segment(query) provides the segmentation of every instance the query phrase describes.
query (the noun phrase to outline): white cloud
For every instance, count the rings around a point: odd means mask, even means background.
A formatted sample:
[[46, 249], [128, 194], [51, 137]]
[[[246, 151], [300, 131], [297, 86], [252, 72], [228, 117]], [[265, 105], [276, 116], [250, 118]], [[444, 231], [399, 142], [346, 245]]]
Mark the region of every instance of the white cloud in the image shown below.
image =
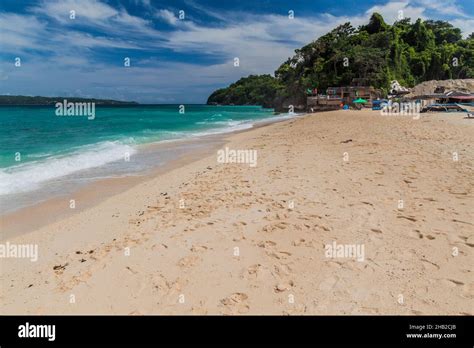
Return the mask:
[[[118, 10], [98, 0], [44, 0], [37, 6], [32, 8], [33, 12], [56, 20], [63, 25], [67, 25], [68, 29], [72, 30], [78, 26], [90, 26], [112, 34], [117, 33], [125, 34], [129, 31], [139, 32], [143, 30], [149, 30], [150, 22], [140, 17], [130, 15], [126, 10], [122, 9]], [[70, 19], [70, 11], [75, 11], [75, 19]]]
[[392, 24], [399, 19], [400, 14], [402, 18], [411, 18], [413, 22], [418, 18], [425, 18], [424, 14], [425, 8], [421, 7], [413, 6], [409, 0], [401, 0], [399, 1], [390, 1], [383, 5], [377, 5], [373, 7], [366, 11], [366, 14], [369, 15], [375, 12], [380, 13], [386, 22]]
[[175, 25], [177, 24], [178, 20], [174, 13], [166, 9], [161, 9], [156, 12], [155, 17], [159, 18], [163, 20], [167, 23], [174, 26]]
[[135, 0], [134, 3], [138, 5], [139, 4], [147, 8], [151, 8], [152, 6], [151, 4], [151, 0]]
[[451, 15], [463, 17], [468, 17], [464, 12], [460, 6], [459, 7], [455, 0], [414, 0], [414, 4], [418, 4], [426, 9], [435, 11], [441, 14], [447, 15]]
[[63, 33], [57, 34], [53, 39], [55, 43], [58, 47], [63, 47], [58, 49], [55, 51], [66, 52], [72, 48], [81, 48], [89, 50], [97, 47], [108, 48], [136, 49], [141, 49], [141, 47], [136, 45], [135, 43], [131, 43], [121, 39], [91, 35], [91, 34], [79, 32], [70, 32], [65, 34]]
[[46, 24], [38, 20], [36, 17], [27, 15], [26, 16], [9, 13], [0, 13], [0, 32], [2, 33], [0, 36], [0, 46], [3, 51], [10, 51], [19, 52], [24, 48], [40, 49], [42, 47], [39, 42], [41, 38], [41, 34], [46, 30]]
[[228, 17], [227, 17], [221, 13], [215, 11], [205, 7], [199, 4], [192, 0], [188, 0], [184, 2], [189, 6], [203, 14], [204, 14], [209, 17], [223, 21], [228, 21]]
[[[157, 43], [164, 39], [159, 32], [150, 27], [150, 22], [139, 17], [130, 15], [123, 9], [117, 10], [108, 5], [95, 0], [53, 0], [51, 1], [42, 1], [39, 5], [28, 9], [34, 14], [0, 13], [0, 47], [4, 51], [26, 55], [31, 50], [49, 51], [64, 55], [93, 54], [90, 49], [99, 47], [110, 48], [135, 49], [144, 49], [144, 43], [140, 41], [141, 36], [154, 37], [154, 42]], [[84, 26], [93, 27], [97, 33], [93, 34], [80, 29]], [[69, 17], [71, 9], [77, 12], [74, 20]]]
[[453, 19], [455, 20], [450, 21], [454, 26], [460, 28], [463, 34], [463, 38], [468, 36], [472, 33], [474, 32], [474, 19]]
[[36, 13], [42, 14], [49, 17], [53, 18], [62, 23], [71, 23], [70, 15], [70, 11], [75, 11], [75, 15], [78, 22], [91, 21], [97, 22], [102, 21], [106, 21], [113, 17], [118, 15], [118, 11], [112, 7], [99, 1], [93, 0], [66, 0], [58, 1], [60, 0], [49, 1], [43, 0], [40, 4], [32, 9]]
[[[314, 40], [340, 24], [350, 22], [356, 27], [366, 23], [373, 12], [380, 12], [388, 23], [392, 23], [398, 19], [399, 11], [413, 20], [426, 17], [426, 11], [441, 11], [437, 0], [435, 6], [424, 0], [395, 0], [374, 6], [365, 12], [354, 16], [324, 14], [310, 17], [300, 16], [297, 12], [294, 20], [285, 15], [259, 15], [229, 12], [217, 13], [195, 4], [199, 11], [219, 20], [226, 18], [218, 27], [194, 21], [189, 17], [179, 23], [175, 14], [166, 8], [154, 12], [155, 17], [173, 26], [173, 30], [164, 32], [155, 29], [150, 21], [131, 15], [122, 8], [116, 9], [97, 0], [51, 0], [31, 9], [36, 16], [0, 13], [0, 45], [3, 51], [10, 52], [22, 51], [28, 54], [28, 49], [45, 50], [51, 57], [31, 60], [20, 69], [13, 70], [13, 63], [2, 74], [10, 77], [8, 86], [2, 86], [0, 93], [17, 94], [35, 90], [30, 94], [60, 94], [69, 91], [73, 94], [81, 90], [84, 96], [105, 97], [153, 102], [202, 102], [211, 91], [249, 74], [271, 73], [298, 48]], [[116, 48], [134, 50], [168, 49], [179, 53], [194, 54], [198, 57], [212, 57], [219, 63], [205, 64], [162, 61], [158, 65], [155, 59], [143, 60], [132, 60], [132, 67], [127, 70], [118, 64], [105, 65], [94, 61], [94, 51], [98, 48]], [[450, 22], [462, 29], [466, 36], [474, 30], [474, 19], [459, 16]], [[458, 10], [454, 1], [447, 0], [448, 10], [453, 13]], [[71, 21], [68, 15], [71, 9], [76, 9], [76, 21]], [[81, 26], [94, 27], [94, 34], [81, 30]], [[240, 67], [233, 67], [233, 57], [240, 58]], [[121, 62], [123, 58], [118, 56], [117, 62]]]

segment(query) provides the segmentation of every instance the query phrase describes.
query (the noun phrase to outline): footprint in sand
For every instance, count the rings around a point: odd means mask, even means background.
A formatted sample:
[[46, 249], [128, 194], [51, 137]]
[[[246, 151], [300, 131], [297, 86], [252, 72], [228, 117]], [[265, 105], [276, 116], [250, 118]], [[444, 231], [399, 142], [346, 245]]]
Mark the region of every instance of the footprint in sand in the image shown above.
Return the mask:
[[151, 278], [151, 285], [154, 291], [157, 292], [157, 296], [156, 296], [158, 303], [165, 304], [169, 304], [176, 303], [176, 300], [181, 292], [182, 294], [183, 289], [188, 283], [186, 279], [177, 277], [175, 280], [168, 280], [164, 275], [160, 274], [154, 274]]
[[463, 285], [465, 284], [461, 282], [453, 279], [440, 279], [439, 282], [442, 285], [449, 288], [454, 288], [461, 285]]
[[469, 246], [470, 247], [474, 247], [474, 236], [470, 236], [465, 240], [465, 244]]
[[220, 301], [224, 308], [224, 311], [228, 314], [243, 314], [249, 312], [249, 306], [247, 303], [248, 295], [244, 293], [239, 293], [237, 292], [226, 298], [220, 300]]
[[257, 244], [257, 245], [262, 248], [270, 248], [276, 246], [276, 243], [272, 241], [262, 241]]
[[262, 241], [257, 244], [260, 248], [264, 248], [267, 255], [274, 258], [279, 259], [284, 259], [292, 255], [290, 254], [292, 253], [285, 251], [275, 251], [274, 248], [276, 245], [276, 243], [272, 241]]
[[198, 245], [194, 245], [189, 249], [193, 252], [203, 252], [209, 249], [208, 248], [208, 247], [201, 245], [202, 246]]
[[168, 249], [168, 246], [166, 244], [162, 243], [157, 243], [159, 244], [155, 244], [150, 248], [154, 251], [157, 251], [164, 250]]
[[292, 308], [291, 308], [287, 310], [283, 311], [283, 315], [299, 315], [303, 314], [307, 312], [307, 306], [306, 306], [302, 304], [298, 304]]
[[193, 306], [191, 309], [191, 313], [193, 314], [200, 315], [204, 315], [208, 314], [208, 310], [207, 310], [204, 302], [202, 301], [200, 301], [199, 306]]
[[57, 265], [53, 267], [53, 269], [57, 275], [61, 275], [64, 271], [68, 265], [67, 261], [64, 265]]
[[268, 250], [270, 251], [266, 251], [266, 254], [270, 257], [275, 258], [279, 260], [281, 259], [285, 259], [292, 255], [290, 252], [284, 251], [272, 251]]
[[418, 230], [416, 229], [412, 231], [410, 231], [409, 230], [408, 235], [413, 238], [417, 239], [421, 239], [423, 238], [423, 234]]
[[294, 286], [294, 282], [291, 280], [287, 281], [284, 281], [279, 283], [274, 287], [274, 291], [278, 293], [281, 292], [283, 292], [289, 290]]
[[301, 238], [300, 239], [294, 240], [292, 243], [293, 246], [299, 246], [305, 243], [305, 239]]
[[420, 260], [422, 261], [423, 268], [428, 271], [433, 270], [438, 270], [440, 269], [439, 265], [436, 264], [428, 260], [424, 259]]
[[249, 278], [258, 278], [258, 277], [262, 272], [264, 270], [264, 266], [263, 266], [260, 264], [255, 264], [250, 266], [244, 271], [244, 275], [245, 275]]
[[199, 262], [200, 258], [198, 256], [194, 255], [190, 255], [182, 258], [179, 260], [178, 265], [179, 266], [183, 268], [186, 268], [191, 267], [195, 265]]
[[418, 221], [417, 220], [416, 218], [412, 216], [408, 216], [398, 215], [397, 218], [400, 218], [408, 220], [414, 222]]

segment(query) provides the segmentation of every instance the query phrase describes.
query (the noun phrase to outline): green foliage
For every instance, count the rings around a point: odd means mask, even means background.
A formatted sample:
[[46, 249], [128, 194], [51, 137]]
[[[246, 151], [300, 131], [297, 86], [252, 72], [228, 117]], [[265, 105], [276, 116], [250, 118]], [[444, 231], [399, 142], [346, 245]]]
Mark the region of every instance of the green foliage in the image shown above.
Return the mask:
[[[257, 89], [256, 96], [265, 95], [264, 101], [278, 108], [278, 104], [285, 100], [304, 100], [307, 88], [317, 88], [320, 92], [331, 86], [350, 85], [353, 79], [359, 79], [374, 87], [387, 91], [391, 80], [397, 79], [402, 85], [410, 87], [421, 82], [434, 79], [438, 80], [454, 78], [474, 78], [474, 32], [466, 39], [462, 39], [461, 30], [444, 21], [423, 21], [419, 19], [414, 23], [408, 18], [396, 22], [392, 25], [386, 24], [381, 15], [374, 12], [368, 24], [355, 29], [349, 22], [341, 25], [314, 41], [295, 51], [295, 55], [289, 58], [276, 70], [274, 79], [267, 75], [262, 77], [252, 76], [248, 80], [242, 79], [235, 83], [246, 87], [237, 94], [237, 87], [215, 91], [209, 98], [224, 103], [230, 99], [235, 104], [247, 104], [260, 103], [257, 97], [247, 99], [246, 95], [253, 95], [250, 90]], [[268, 102], [274, 96], [274, 102]]]
[[277, 79], [269, 75], [250, 75], [249, 77], [243, 78], [232, 84], [229, 87], [217, 90], [210, 95], [207, 102], [209, 104], [218, 104], [253, 105], [259, 105], [271, 107], [272, 103], [278, 92], [282, 87]]
[[369, 34], [373, 34], [382, 32], [387, 30], [388, 26], [381, 15], [377, 13], [374, 13], [371, 17], [368, 25], [363, 27], [363, 30], [367, 31]]
[[429, 20], [424, 22], [426, 27], [432, 31], [435, 37], [435, 42], [437, 45], [445, 43], [456, 43], [462, 39], [461, 30], [458, 28], [454, 28], [450, 23], [443, 21], [435, 21]]

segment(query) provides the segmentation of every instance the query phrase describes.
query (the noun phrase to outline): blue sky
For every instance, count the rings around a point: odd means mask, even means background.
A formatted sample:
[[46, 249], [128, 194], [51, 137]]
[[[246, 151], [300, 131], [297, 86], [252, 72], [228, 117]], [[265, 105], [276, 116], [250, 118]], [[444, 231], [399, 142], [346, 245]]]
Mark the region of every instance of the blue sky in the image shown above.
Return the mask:
[[[170, 1], [138, 0], [46, 0], [36, 1], [0, 0], [0, 94], [56, 96], [75, 96], [132, 100], [145, 103], [204, 103], [211, 92], [249, 74], [273, 73], [276, 68], [297, 49], [342, 23], [349, 21], [355, 26], [365, 24], [373, 11], [381, 13], [387, 22], [394, 23], [401, 10], [404, 17], [447, 20], [463, 30], [465, 36], [474, 31], [474, 0], [339, 0], [335, 1], [305, 0], [242, 0], [238, 1], [210, 0], [174, 0]], [[124, 67], [124, 60], [130, 57], [130, 67]], [[21, 66], [15, 67], [16, 57], [21, 58]], [[234, 67], [234, 57], [239, 58], [240, 66]], [[70, 11], [75, 11], [75, 19], [70, 19]], [[179, 19], [180, 11], [184, 11], [184, 19]], [[289, 11], [294, 11], [294, 18], [289, 18]]]

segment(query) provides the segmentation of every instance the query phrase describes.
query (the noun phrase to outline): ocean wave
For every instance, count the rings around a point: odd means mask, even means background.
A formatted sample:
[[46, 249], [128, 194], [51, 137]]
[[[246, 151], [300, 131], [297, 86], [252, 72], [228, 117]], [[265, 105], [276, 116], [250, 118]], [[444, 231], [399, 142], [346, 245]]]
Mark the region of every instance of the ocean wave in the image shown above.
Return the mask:
[[213, 128], [192, 133], [192, 136], [202, 136], [219, 134], [223, 134], [232, 132], [251, 128], [253, 127], [254, 121], [250, 122], [250, 121], [233, 121], [229, 122], [225, 122], [225, 127]]
[[180, 137], [197, 137], [209, 135], [223, 134], [243, 130], [252, 128], [260, 123], [280, 121], [290, 119], [296, 117], [302, 116], [305, 114], [300, 114], [292, 113], [294, 114], [285, 113], [277, 116], [273, 116], [259, 119], [232, 120], [232, 119], [216, 121], [202, 121], [196, 122], [196, 124], [203, 125], [207, 125], [211, 127], [207, 129], [191, 131], [185, 131], [181, 132]]
[[53, 154], [50, 152], [44, 152], [44, 153], [28, 154], [27, 157], [32, 158], [38, 158], [50, 156]]
[[180, 131], [146, 129], [139, 135], [133, 137], [123, 138], [119, 141], [104, 141], [91, 145], [82, 146], [67, 154], [54, 154], [44, 158], [43, 155], [47, 156], [47, 153], [36, 154], [37, 160], [14, 166], [0, 169], [0, 195], [12, 194], [31, 191], [39, 188], [50, 180], [55, 180], [82, 170], [104, 166], [109, 163], [123, 160], [125, 153], [135, 154], [142, 145], [165, 142], [171, 142], [181, 139], [202, 137], [202, 136], [222, 134], [248, 129], [261, 122], [270, 122], [300, 116], [298, 115], [280, 114], [282, 115], [259, 119], [231, 120], [233, 119], [205, 122], [211, 127], [204, 129], [191, 129]]
[[31, 191], [40, 187], [41, 184], [49, 180], [60, 178], [78, 171], [101, 166], [125, 158], [126, 153], [132, 154], [136, 153], [136, 149], [130, 145], [112, 141], [107, 141], [95, 144], [83, 146], [79, 148], [67, 155], [49, 157], [43, 160], [31, 162], [3, 169], [0, 170], [0, 195]]

